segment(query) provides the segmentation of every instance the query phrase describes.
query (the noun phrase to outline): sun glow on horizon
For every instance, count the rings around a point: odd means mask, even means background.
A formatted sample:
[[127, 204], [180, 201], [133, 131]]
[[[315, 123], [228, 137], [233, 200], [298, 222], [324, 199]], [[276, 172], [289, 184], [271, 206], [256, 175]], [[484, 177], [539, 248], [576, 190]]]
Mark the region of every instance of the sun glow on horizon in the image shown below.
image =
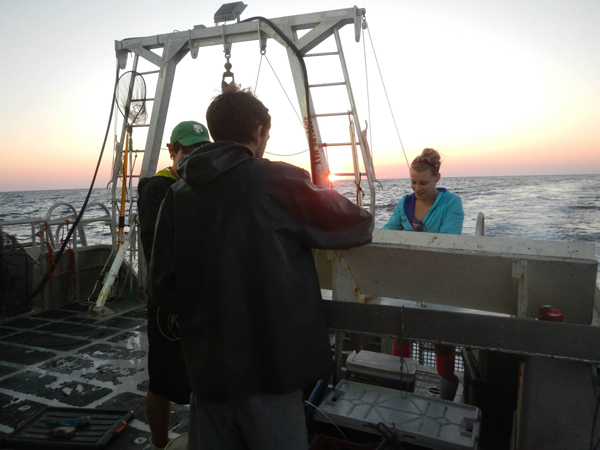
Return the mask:
[[[453, 2], [434, 0], [427, 2], [370, 2], [366, 7], [370, 32], [356, 44], [353, 27], [342, 27], [340, 34], [358, 118], [352, 127], [366, 131], [377, 178], [408, 178], [408, 163], [426, 147], [436, 148], [442, 155], [442, 177], [600, 173], [599, 88], [600, 67], [596, 47], [600, 34], [595, 18], [600, 14], [600, 2], [549, 0], [543, 9], [534, 2], [470, 2], [466, 9]], [[154, 6], [137, 11], [134, 4], [107, 0], [93, 3], [94, 14], [89, 14], [90, 5], [82, 1], [49, 6], [42, 2], [33, 9], [25, 2], [7, 2], [0, 19], [0, 34], [9, 42], [24, 29], [33, 29], [61, 45], [52, 52], [39, 52], [39, 34], [26, 34], [17, 45], [8, 46], [5, 58], [19, 69], [0, 73], [4, 88], [0, 113], [0, 133], [3, 139], [0, 191], [87, 187], [93, 176], [107, 128], [109, 135], [95, 186], [107, 187], [115, 165], [111, 157], [123, 118], [116, 110], [110, 128], [107, 124], [114, 84], [114, 39], [154, 35], [164, 31], [189, 29], [202, 21], [210, 25], [212, 7], [205, 1], [192, 22], [177, 12], [189, 7], [188, 0], [175, 0], [171, 3], [149, 0]], [[311, 171], [305, 129], [300, 115], [287, 49], [269, 39], [267, 65], [256, 42], [234, 42], [231, 60], [237, 83], [253, 89], [272, 115], [272, 128], [266, 158], [291, 164]], [[318, 129], [327, 164], [332, 168], [329, 181], [353, 179], [339, 174], [354, 173], [349, 121], [347, 88], [339, 83], [343, 78], [333, 37], [320, 43], [315, 51], [329, 57], [305, 59], [310, 83], [321, 87], [311, 90], [311, 102], [318, 119]], [[186, 120], [204, 121], [207, 106], [220, 89], [224, 61], [222, 45], [202, 47], [198, 60], [187, 56], [178, 65], [165, 119], [162, 146], [177, 123]], [[340, 0], [313, 3], [275, 3], [256, 0], [246, 14], [278, 17], [349, 7]], [[154, 98], [158, 79], [154, 64], [141, 59], [137, 71], [144, 72], [148, 98]], [[134, 131], [133, 149], [144, 150], [148, 131], [141, 126]], [[161, 153], [157, 169], [171, 165], [167, 151]], [[131, 164], [138, 171], [144, 157], [140, 154]], [[38, 67], [53, 67], [52, 72], [40, 71]], [[98, 27], [99, 19], [110, 26]], [[116, 7], [125, 13], [115, 16]], [[361, 172], [366, 172], [360, 155]], [[136, 14], [135, 22], [126, 19]], [[37, 93], [31, 102], [32, 88]]]

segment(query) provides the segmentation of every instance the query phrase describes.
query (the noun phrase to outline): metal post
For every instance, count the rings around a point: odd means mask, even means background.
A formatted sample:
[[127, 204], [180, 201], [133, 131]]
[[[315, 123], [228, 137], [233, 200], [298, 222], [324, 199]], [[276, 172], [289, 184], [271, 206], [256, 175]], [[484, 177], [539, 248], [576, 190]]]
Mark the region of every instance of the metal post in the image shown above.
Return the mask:
[[335, 370], [333, 380], [333, 386], [336, 386], [338, 382], [342, 379], [343, 351], [344, 332], [335, 332], [335, 339], [334, 356]]
[[[308, 91], [310, 106], [307, 110], [307, 94], [305, 81], [302, 75], [302, 69], [299, 61], [292, 49], [287, 48], [288, 58], [295, 86], [309, 147], [312, 176], [313, 183], [318, 186], [326, 187], [330, 187], [328, 162], [327, 161], [323, 146], [318, 123], [315, 117], [314, 104]], [[288, 26], [282, 28], [285, 33], [293, 42], [297, 41], [296, 33]]]
[[375, 206], [376, 194], [374, 186], [375, 174], [372, 159], [365, 136], [360, 131], [360, 123], [348, 73], [339, 32], [337, 28], [334, 28], [334, 34], [335, 38], [346, 86], [355, 125], [359, 128], [358, 137], [365, 167], [370, 193], [370, 210], [373, 215], [375, 212]]
[[144, 156], [140, 173], [140, 178], [151, 176], [156, 172], [164, 131], [176, 69], [179, 58], [173, 58], [161, 67], [160, 76], [157, 84], [151, 116], [150, 125], [148, 132], [145, 149]]
[[[122, 162], [123, 146], [124, 141], [127, 135], [128, 119], [127, 117], [123, 117], [120, 139], [116, 144], [111, 181], [111, 197], [112, 217], [118, 227], [119, 212], [117, 208], [117, 197], [116, 192], [119, 176], [123, 166]], [[131, 80], [131, 84], [125, 110], [127, 113], [131, 101], [134, 79], [132, 76]], [[132, 71], [136, 73], [139, 56], [135, 54], [133, 62]]]
[[480, 211], [477, 215], [476, 224], [475, 235], [478, 236], [484, 236], [485, 233], [484, 228], [485, 222], [484, 218], [484, 214]]
[[[177, 64], [181, 58], [173, 58], [161, 67], [160, 77], [157, 84], [151, 117], [142, 165], [140, 172], [140, 178], [151, 176], [156, 172], [164, 131], [176, 69]], [[141, 286], [145, 286], [147, 278], [147, 263], [142, 252], [138, 252], [138, 275]], [[138, 248], [140, 248], [140, 242], [138, 237]]]
[[360, 168], [356, 146], [356, 140], [355, 138], [356, 134], [355, 129], [355, 125], [352, 119], [350, 119], [350, 133], [351, 145], [352, 157], [354, 172], [356, 193], [356, 197], [357, 205], [362, 206], [362, 198], [359, 184], [361, 179]]

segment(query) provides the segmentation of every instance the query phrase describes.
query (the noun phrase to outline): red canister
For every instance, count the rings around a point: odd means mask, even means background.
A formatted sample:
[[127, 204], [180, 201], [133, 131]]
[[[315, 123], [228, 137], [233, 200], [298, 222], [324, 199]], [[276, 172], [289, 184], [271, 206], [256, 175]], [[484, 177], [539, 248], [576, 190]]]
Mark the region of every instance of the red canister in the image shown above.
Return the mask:
[[544, 305], [538, 309], [538, 320], [548, 321], [561, 322], [563, 321], [563, 315], [560, 309], [554, 307], [549, 305]]

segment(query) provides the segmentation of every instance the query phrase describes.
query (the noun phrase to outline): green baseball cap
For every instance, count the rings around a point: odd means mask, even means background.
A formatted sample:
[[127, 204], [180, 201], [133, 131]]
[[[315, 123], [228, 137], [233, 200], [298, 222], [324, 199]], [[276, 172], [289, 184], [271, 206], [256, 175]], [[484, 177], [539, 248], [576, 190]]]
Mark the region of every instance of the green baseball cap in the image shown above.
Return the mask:
[[170, 143], [173, 144], [179, 141], [183, 147], [202, 142], [210, 142], [209, 133], [206, 127], [200, 123], [193, 121], [186, 121], [178, 124], [173, 130], [170, 139]]

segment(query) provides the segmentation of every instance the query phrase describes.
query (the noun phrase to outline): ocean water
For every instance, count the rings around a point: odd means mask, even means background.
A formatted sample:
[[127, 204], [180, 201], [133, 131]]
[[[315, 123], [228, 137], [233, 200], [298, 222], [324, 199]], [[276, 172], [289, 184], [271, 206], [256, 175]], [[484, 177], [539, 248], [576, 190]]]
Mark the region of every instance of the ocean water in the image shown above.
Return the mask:
[[[29, 191], [0, 192], [0, 225], [3, 231], [16, 236], [19, 241], [26, 243], [31, 241], [32, 231], [30, 225], [6, 225], [7, 222], [21, 222], [33, 220], [43, 221], [57, 219], [68, 218], [71, 222], [75, 219], [81, 208], [88, 193], [88, 189], [68, 189], [64, 190], [51, 190]], [[102, 188], [96, 188], [92, 192], [84, 218], [95, 218], [105, 216], [105, 210], [95, 204], [99, 203], [104, 204], [111, 212], [111, 197], [110, 190]], [[111, 243], [111, 238], [110, 228], [104, 223], [98, 222], [85, 226], [85, 232], [88, 244]], [[57, 235], [58, 239], [66, 236], [68, 230], [64, 226]]]
[[[600, 174], [591, 175], [564, 175], [442, 178], [437, 187], [444, 187], [461, 197], [465, 214], [463, 235], [475, 235], [476, 218], [480, 211], [485, 216], [485, 236], [509, 237], [542, 240], [578, 242], [589, 242], [595, 244], [596, 259], [600, 262]], [[404, 195], [412, 193], [408, 179], [390, 179], [381, 181], [382, 187], [376, 186], [376, 229], [386, 224], [400, 198]], [[353, 181], [336, 181], [333, 187], [349, 198], [354, 199], [356, 195]], [[369, 205], [368, 184], [364, 181], [361, 186], [365, 193], [364, 204]], [[600, 267], [597, 282], [600, 287]]]
[[[590, 242], [596, 244], [596, 257], [600, 262], [600, 174], [589, 175], [568, 175], [442, 178], [439, 187], [444, 187], [461, 197], [465, 212], [464, 235], [474, 235], [477, 213], [482, 212], [485, 216], [485, 236], [513, 237], [545, 240]], [[81, 208], [87, 193], [87, 189], [15, 192], [0, 192], [0, 225], [8, 221], [36, 219], [44, 219], [49, 209], [58, 202], [70, 203], [77, 211]], [[376, 227], [380, 228], [387, 222], [395, 206], [402, 196], [411, 192], [408, 179], [381, 179], [381, 187], [376, 186]], [[110, 242], [110, 234], [107, 226], [98, 223], [85, 228], [89, 243]], [[334, 188], [350, 199], [355, 199], [354, 181], [335, 181]], [[102, 188], [93, 190], [90, 202], [101, 202], [110, 207], [110, 190]], [[19, 235], [19, 239], [27, 239], [31, 232], [29, 227], [4, 227], [5, 231]], [[97, 217], [104, 214], [99, 207], [90, 207], [88, 217]], [[51, 217], [58, 217], [70, 211], [64, 207], [58, 207]], [[363, 180], [362, 187], [365, 192], [364, 203], [369, 205], [368, 185]]]
[[[492, 177], [467, 177], [443, 178], [438, 185], [461, 197], [465, 214], [463, 234], [474, 235], [477, 215], [481, 211], [485, 217], [485, 235], [490, 236], [515, 237], [545, 240], [572, 241], [584, 241], [600, 244], [600, 174], [592, 175], [520, 176]], [[386, 224], [395, 206], [403, 195], [412, 193], [408, 179], [382, 180], [382, 188], [376, 187], [376, 227], [379, 228]], [[352, 200], [355, 196], [353, 181], [339, 181], [334, 184], [334, 188]], [[365, 192], [364, 203], [369, 204], [368, 184], [364, 181], [361, 186]]]
[[[442, 178], [437, 187], [444, 187], [461, 197], [465, 214], [463, 235], [475, 235], [476, 218], [480, 211], [485, 216], [485, 236], [510, 237], [543, 240], [578, 242], [589, 242], [595, 244], [596, 260], [600, 262], [600, 174], [590, 175], [563, 175]], [[390, 179], [381, 181], [382, 187], [376, 186], [376, 229], [386, 224], [397, 203], [403, 195], [411, 193], [409, 179]], [[349, 198], [355, 199], [354, 181], [336, 181], [333, 187]], [[361, 186], [365, 193], [363, 202], [368, 205], [370, 201], [367, 182], [363, 182]], [[600, 286], [600, 266], [596, 283]]]

